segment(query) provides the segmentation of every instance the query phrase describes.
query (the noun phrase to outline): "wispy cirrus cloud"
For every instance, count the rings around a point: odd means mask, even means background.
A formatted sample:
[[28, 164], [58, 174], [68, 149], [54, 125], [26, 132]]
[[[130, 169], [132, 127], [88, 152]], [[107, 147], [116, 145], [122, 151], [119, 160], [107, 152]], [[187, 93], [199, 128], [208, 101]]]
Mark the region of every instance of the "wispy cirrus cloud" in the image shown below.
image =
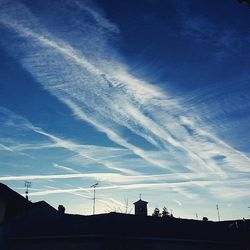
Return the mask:
[[[14, 176], [6, 176], [0, 178], [1, 181], [42, 180], [76, 179], [81, 178], [93, 180], [99, 180], [104, 183], [106, 182], [111, 183], [118, 184], [120, 185], [103, 186], [104, 190], [148, 190], [156, 189], [160, 190], [165, 187], [169, 187], [169, 193], [172, 189], [172, 192], [179, 193], [179, 195], [189, 199], [196, 199], [198, 194], [188, 191], [189, 188], [200, 187], [210, 190], [211, 188], [211, 195], [217, 196], [217, 192], [213, 190], [219, 190], [221, 186], [219, 181], [215, 181], [217, 178], [217, 173], [210, 172], [200, 173], [178, 173], [155, 175], [125, 175], [110, 173], [96, 173], [84, 174], [77, 174], [49, 175], [36, 175]], [[63, 139], [48, 133], [39, 128], [35, 127], [26, 120], [14, 114], [9, 111], [5, 110], [12, 118], [8, 118], [8, 125], [12, 124], [19, 128], [29, 129], [34, 132], [42, 135], [50, 139], [52, 143], [41, 144], [43, 149], [47, 144], [48, 148], [55, 147], [61, 147], [66, 148], [69, 150], [79, 149], [90, 150], [87, 154], [91, 154], [98, 155], [105, 150], [105, 154], [101, 157], [105, 159], [104, 155], [109, 159], [107, 156], [107, 150], [110, 150], [111, 158], [115, 156], [112, 154], [116, 152], [124, 153], [124, 149], [118, 148], [109, 148], [90, 145], [79, 145]], [[244, 174], [232, 173], [227, 181], [227, 185], [223, 180], [223, 186], [226, 191], [230, 190], [230, 195], [226, 193], [220, 194], [221, 198], [231, 199], [235, 199], [247, 197], [246, 191], [244, 190], [247, 183], [243, 181], [240, 185], [232, 186], [228, 183], [237, 183], [239, 179], [244, 178]], [[82, 195], [81, 192], [86, 192], [91, 190], [88, 188], [80, 188], [62, 189], [55, 188], [47, 190], [39, 191], [30, 193], [33, 197], [54, 194], [68, 193], [75, 195]], [[28, 150], [38, 150], [40, 146], [32, 148], [32, 145], [25, 145], [15, 146], [17, 151]], [[64, 170], [72, 170], [72, 168], [65, 169], [65, 166], [57, 165]], [[84, 195], [85, 199], [88, 196]]]
[[[216, 197], [217, 197], [215, 193], [219, 190], [223, 190], [227, 193], [224, 195], [221, 193], [217, 196], [222, 200], [226, 200], [230, 199], [237, 200], [243, 198], [249, 198], [249, 193], [245, 187], [240, 188], [241, 186], [239, 184], [237, 189], [233, 188], [225, 188], [221, 189], [221, 188], [218, 182], [214, 181], [188, 181], [190, 182], [166, 183], [137, 183], [129, 184], [113, 185], [98, 187], [97, 190], [145, 190], [150, 189], [150, 190], [154, 189], [159, 190], [159, 189], [168, 188], [169, 192], [179, 193], [181, 198], [182, 197], [195, 200], [199, 198], [198, 194], [191, 192], [186, 189], [188, 187], [197, 187], [195, 186], [211, 187], [211, 194]], [[91, 188], [82, 188], [78, 188], [68, 189], [59, 189], [39, 191], [30, 193], [31, 196], [38, 196], [55, 194], [66, 193], [70, 193], [74, 192], [75, 193], [85, 191], [91, 191]], [[181, 202], [177, 200], [173, 200], [180, 206], [182, 206]], [[249, 184], [248, 180], [241, 185]]]
[[[117, 33], [119, 32], [119, 28], [113, 23], [111, 22], [103, 16], [103, 13], [101, 14], [97, 11], [93, 9], [93, 5], [92, 8], [87, 6], [85, 2], [83, 5], [83, 3], [77, 0], [73, 1], [72, 1], [76, 6], [80, 8], [84, 13], [85, 15], [86, 13], [88, 14], [94, 19], [98, 26], [104, 27], [103, 28], [108, 30], [109, 32], [113, 32]], [[90, 3], [91, 2], [87, 3], [90, 4]], [[69, 2], [70, 4], [70, 1]]]
[[56, 168], [63, 169], [61, 170], [66, 170], [67, 172], [76, 173], [80, 173], [80, 172], [75, 170], [72, 168], [60, 165], [61, 164], [53, 163], [53, 166]]
[[15, 151], [11, 148], [2, 144], [0, 144], [0, 149], [12, 152]]
[[[113, 128], [109, 128], [109, 125], [104, 123], [101, 124], [99, 120], [104, 119], [103, 115], [109, 111], [108, 115], [118, 126], [126, 126], [128, 129], [142, 137], [152, 144], [172, 150], [174, 153], [178, 150], [187, 155], [187, 159], [198, 162], [200, 166], [209, 167], [204, 160], [200, 158], [198, 153], [194, 152], [184, 145], [180, 140], [176, 140], [167, 130], [164, 130], [151, 119], [149, 117], [145, 117], [143, 113], [133, 104], [134, 96], [139, 90], [144, 90], [145, 94], [149, 94], [152, 89], [152, 87], [147, 88], [147, 84], [142, 82], [137, 91], [134, 87], [132, 90], [133, 95], [131, 97], [128, 92], [127, 98], [123, 98], [123, 103], [119, 105], [118, 101], [116, 106], [113, 102], [110, 103], [110, 99], [106, 99], [106, 95], [104, 94], [102, 99], [105, 109], [103, 110], [102, 106], [98, 105], [92, 100], [92, 106], [84, 99], [79, 99], [74, 93], [74, 97], [71, 101], [69, 97], [65, 98], [65, 93], [72, 94], [70, 88], [68, 93], [63, 92], [70, 87], [65, 85], [63, 89], [64, 90], [56, 88], [52, 81], [52, 86], [46, 86], [46, 88], [52, 88], [54, 92], [59, 98], [61, 100], [71, 107], [78, 117], [90, 123], [103, 132], [112, 140], [120, 145], [127, 147], [135, 153], [145, 158], [152, 163], [153, 163], [143, 152], [141, 149], [125, 141], [122, 137], [115, 133]], [[17, 24], [16, 29], [20, 31], [22, 35], [34, 38], [44, 46], [44, 45], [56, 50], [56, 53], [60, 53], [64, 56], [68, 57], [85, 69], [86, 69], [88, 74], [90, 73], [96, 77], [95, 81], [99, 80], [98, 83], [103, 82], [103, 76], [102, 71], [81, 57], [76, 54], [72, 48], [61, 47], [55, 42], [26, 29]], [[91, 117], [91, 114], [87, 114], [76, 104], [85, 105], [92, 109], [95, 108], [95, 114], [100, 114], [100, 110], [104, 113], [100, 116]], [[157, 90], [151, 93], [151, 98], [163, 96]], [[130, 84], [122, 83], [125, 87], [125, 93], [127, 92], [126, 87], [129, 91]], [[104, 81], [103, 89], [104, 93], [107, 91], [107, 85]], [[75, 84], [81, 89], [84, 85], [85, 89], [87, 86], [82, 81], [83, 85]], [[150, 97], [142, 99], [141, 94], [137, 97], [144, 102]], [[166, 168], [167, 165], [163, 166], [156, 162], [155, 165]], [[115, 84], [119, 79], [109, 82]], [[128, 122], [124, 123], [123, 117], [127, 119]], [[143, 132], [145, 133], [140, 132], [140, 126]], [[139, 81], [135, 80], [135, 84]], [[129, 110], [125, 107], [130, 107]], [[117, 110], [118, 107], [122, 109]], [[137, 125], [135, 128], [133, 124]], [[167, 100], [163, 100], [164, 103]], [[117, 116], [112, 115], [113, 113]], [[131, 107], [133, 111], [131, 112]]]
[[174, 200], [174, 202], [175, 202], [180, 206], [182, 206], [182, 203], [178, 200]]
[[[110, 40], [109, 32], [118, 34], [119, 28], [106, 19], [99, 13], [88, 5], [75, 1], [76, 11], [69, 1], [65, 1], [62, 9], [72, 6], [70, 14], [74, 23], [83, 24], [75, 26], [77, 35], [72, 31], [72, 25], [65, 22], [62, 33], [58, 27], [58, 23], [51, 17], [41, 11], [39, 18], [32, 12], [32, 8], [21, 2], [17, 4], [16, 1], [5, 1], [4, 9], [0, 11], [0, 22], [4, 28], [6, 48], [17, 61], [51, 94], [68, 107], [78, 120], [95, 128], [97, 133], [105, 134], [107, 141], [111, 141], [116, 144], [118, 148], [113, 148], [79, 144], [69, 139], [64, 139], [26, 121], [21, 123], [24, 127], [37, 135], [47, 139], [49, 143], [40, 143], [32, 149], [53, 148], [63, 148], [90, 162], [101, 165], [113, 173], [105, 173], [83, 174], [76, 172], [70, 175], [49, 175], [5, 176], [2, 180], [40, 179], [101, 178], [114, 183], [125, 181], [122, 185], [115, 185], [103, 187], [103, 189], [134, 189], [171, 187], [176, 192], [195, 199], [199, 195], [195, 188], [205, 188], [209, 191], [212, 184], [224, 185], [223, 180], [229, 178], [231, 172], [249, 172], [249, 157], [244, 153], [235, 149], [217, 136], [204, 121], [202, 115], [192, 101], [186, 102], [180, 97], [175, 96], [168, 91], [130, 74], [128, 66], [113, 46], [114, 41]], [[135, 168], [131, 168], [124, 165], [133, 156], [138, 162], [150, 165], [151, 176], [145, 176]], [[76, 192], [90, 189], [78, 188], [73, 188], [68, 190], [63, 189], [42, 191], [33, 195], [40, 195], [70, 192]], [[202, 36], [203, 26], [202, 22], [190, 22], [185, 22], [191, 31]], [[164, 175], [153, 175], [161, 171], [168, 174], [172, 173], [179, 180], [178, 184], [168, 183], [162, 183], [163, 179], [170, 180]], [[2, 148], [20, 151], [30, 149], [30, 145], [26, 143], [22, 145], [11, 146], [3, 144]], [[79, 171], [70, 166], [57, 162], [55, 166], [63, 171]], [[133, 183], [133, 180], [146, 182], [150, 179], [151, 183]], [[112, 171], [128, 175], [129, 178], [116, 174]], [[49, 26], [47, 20], [51, 18], [53, 25]], [[120, 159], [123, 164], [117, 164], [116, 159]], [[86, 21], [86, 16], [92, 16], [91, 20]], [[21, 58], [17, 55], [16, 51], [22, 54]], [[195, 189], [183, 190], [191, 186]], [[106, 32], [95, 32], [100, 29]], [[77, 14], [80, 7], [81, 15]], [[214, 32], [211, 25], [210, 32]], [[63, 18], [58, 15], [59, 20]]]
[[104, 172], [96, 173], [79, 173], [69, 174], [39, 175], [9, 176], [0, 177], [0, 181], [22, 180], [26, 180], [26, 179], [30, 180], [49, 179], [60, 179], [83, 178], [90, 178], [94, 179], [96, 178], [104, 180], [109, 180], [114, 183], [124, 183], [145, 182], [164, 181], [173, 182], [177, 180], [182, 182], [186, 182], [197, 179], [198, 180], [202, 179], [205, 180], [209, 179], [211, 180], [217, 175], [209, 175], [206, 173], [195, 174], [193, 173], [188, 173], [184, 175], [181, 173], [170, 174], [150, 175], [136, 175], [132, 176], [109, 172], [110, 173]]
[[[89, 145], [79, 144], [67, 139], [64, 139], [52, 134], [47, 132], [40, 128], [33, 125], [27, 120], [21, 116], [17, 115], [10, 111], [2, 108], [1, 110], [3, 115], [6, 116], [6, 126], [13, 131], [13, 130], [17, 129], [18, 131], [23, 130], [27, 133], [34, 133], [43, 137], [41, 138], [39, 136], [38, 143], [28, 144], [22, 143], [19, 138], [15, 139], [8, 147], [3, 145], [3, 149], [14, 153], [21, 154], [31, 151], [49, 149], [58, 148], [62, 148], [74, 153], [75, 153], [74, 157], [78, 156], [81, 158], [81, 162], [88, 160], [93, 163], [98, 163], [106, 168], [132, 175], [140, 173], [131, 169], [127, 168], [123, 165], [119, 167], [116, 163], [116, 159], [119, 158], [120, 159], [131, 155], [131, 151], [127, 150], [123, 148], [108, 147], [93, 145]], [[47, 142], [39, 143], [43, 138], [50, 140]], [[52, 162], [52, 166], [55, 167], [55, 163]], [[56, 164], [57, 168], [61, 165]], [[14, 128], [10, 128], [13, 124]], [[63, 170], [69, 170], [68, 168]], [[63, 169], [63, 166], [60, 167]]]

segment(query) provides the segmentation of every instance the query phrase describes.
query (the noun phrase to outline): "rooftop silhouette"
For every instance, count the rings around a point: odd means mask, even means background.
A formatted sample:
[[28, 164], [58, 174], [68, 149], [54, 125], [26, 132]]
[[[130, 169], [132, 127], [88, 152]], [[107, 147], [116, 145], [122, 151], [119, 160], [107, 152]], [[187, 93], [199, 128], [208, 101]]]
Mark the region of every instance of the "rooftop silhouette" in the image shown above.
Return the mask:
[[[1, 234], [0, 245], [1, 249], [15, 249], [19, 245], [23, 249], [50, 249], [77, 249], [72, 246], [72, 241], [77, 241], [79, 247], [89, 247], [86, 249], [114, 249], [120, 244], [116, 242], [119, 238], [125, 245], [121, 249], [129, 249], [136, 244], [144, 249], [153, 249], [154, 246], [159, 245], [161, 249], [170, 244], [174, 244], [178, 246], [189, 244], [193, 250], [192, 246], [202, 246], [202, 249], [207, 249], [208, 245], [213, 249], [230, 249], [245, 250], [249, 244], [250, 220], [245, 220], [225, 221], [217, 222], [175, 218], [170, 216], [166, 217], [161, 217], [147, 216], [147, 202], [140, 199], [134, 203], [135, 207], [135, 215], [111, 212], [112, 213], [85, 216], [69, 214], [65, 213], [65, 208], [59, 204], [58, 210], [54, 208], [44, 201], [32, 203], [5, 185], [0, 183], [0, 212], [2, 235]], [[100, 241], [106, 248], [94, 247], [96, 240]], [[38, 248], [41, 241], [44, 248]], [[10, 248], [4, 248], [7, 241]], [[144, 242], [150, 242], [150, 247]]]

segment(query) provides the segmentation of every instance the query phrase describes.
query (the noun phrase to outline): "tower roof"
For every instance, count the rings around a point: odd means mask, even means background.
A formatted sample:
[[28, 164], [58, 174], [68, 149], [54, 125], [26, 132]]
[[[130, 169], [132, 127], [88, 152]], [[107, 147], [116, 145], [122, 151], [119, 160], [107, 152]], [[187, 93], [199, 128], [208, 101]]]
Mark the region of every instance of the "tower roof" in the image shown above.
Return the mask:
[[138, 204], [148, 204], [148, 202], [146, 201], [144, 201], [140, 199], [132, 204], [135, 204], [133, 205]]

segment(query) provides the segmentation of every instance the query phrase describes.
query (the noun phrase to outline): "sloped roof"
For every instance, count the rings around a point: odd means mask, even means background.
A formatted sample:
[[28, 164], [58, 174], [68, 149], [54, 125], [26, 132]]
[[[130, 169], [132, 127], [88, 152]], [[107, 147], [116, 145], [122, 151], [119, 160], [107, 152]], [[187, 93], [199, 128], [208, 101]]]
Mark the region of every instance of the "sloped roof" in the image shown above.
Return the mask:
[[32, 209], [38, 211], [44, 211], [54, 213], [56, 212], [57, 214], [58, 210], [53, 207], [49, 204], [43, 200], [42, 201], [34, 202], [32, 205]]
[[134, 204], [141, 204], [139, 203], [143, 204], [147, 204], [149, 203], [143, 200], [139, 199], [139, 200], [133, 203]]
[[0, 199], [1, 199], [8, 202], [8, 203], [17, 204], [22, 206], [26, 206], [31, 204], [31, 202], [29, 201], [21, 195], [16, 192], [8, 187], [8, 186], [2, 183], [0, 183]]

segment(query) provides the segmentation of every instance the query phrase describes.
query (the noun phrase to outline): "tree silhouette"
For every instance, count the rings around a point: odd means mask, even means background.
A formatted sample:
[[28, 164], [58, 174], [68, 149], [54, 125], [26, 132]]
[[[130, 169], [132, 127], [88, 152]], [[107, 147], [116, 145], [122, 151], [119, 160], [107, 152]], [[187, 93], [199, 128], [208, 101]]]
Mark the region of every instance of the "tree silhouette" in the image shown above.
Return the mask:
[[159, 208], [155, 208], [153, 213], [152, 216], [155, 217], [160, 217], [161, 216]]
[[167, 208], [165, 207], [163, 207], [162, 216], [163, 217], [169, 217], [170, 215]]
[[202, 221], [203, 220], [204, 221], [208, 221], [208, 218], [207, 217], [203, 217]]

